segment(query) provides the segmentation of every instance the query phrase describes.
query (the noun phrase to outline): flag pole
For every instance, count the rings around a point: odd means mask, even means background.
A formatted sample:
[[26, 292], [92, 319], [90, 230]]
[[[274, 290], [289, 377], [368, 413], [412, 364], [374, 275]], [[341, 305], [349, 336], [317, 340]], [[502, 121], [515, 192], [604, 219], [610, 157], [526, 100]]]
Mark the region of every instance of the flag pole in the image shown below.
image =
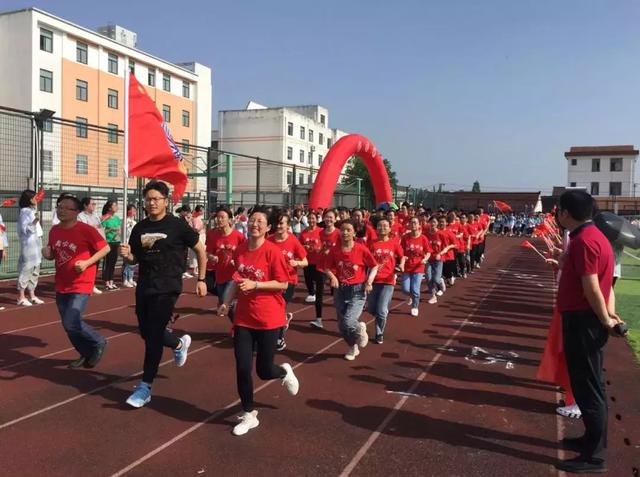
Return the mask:
[[128, 66], [128, 59], [125, 57], [125, 66], [126, 70], [125, 77], [124, 112], [124, 150], [123, 173], [123, 200], [122, 243], [128, 243], [127, 230], [127, 207], [128, 185], [129, 141], [129, 99], [130, 73]]

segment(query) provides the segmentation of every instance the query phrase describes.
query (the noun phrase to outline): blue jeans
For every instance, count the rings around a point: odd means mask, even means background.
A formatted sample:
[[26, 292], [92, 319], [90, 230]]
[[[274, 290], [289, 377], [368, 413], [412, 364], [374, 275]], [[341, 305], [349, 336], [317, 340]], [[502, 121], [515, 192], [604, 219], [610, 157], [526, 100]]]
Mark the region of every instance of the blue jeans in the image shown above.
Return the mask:
[[[216, 283], [216, 287], [218, 298], [218, 307], [224, 302], [225, 296], [230, 286], [234, 282], [231, 280], [224, 282], [220, 283]], [[233, 319], [235, 307], [234, 306], [235, 301], [230, 304], [228, 312], [228, 316], [229, 320], [233, 323]]]
[[378, 283], [374, 283], [372, 292], [368, 295], [367, 311], [375, 317], [376, 327], [376, 336], [383, 335], [386, 324], [387, 318], [389, 312], [388, 307], [393, 295], [394, 286], [390, 284]]
[[104, 345], [106, 340], [90, 326], [81, 319], [90, 295], [77, 293], [56, 293], [56, 302], [61, 318], [63, 326], [72, 344], [79, 354], [86, 358], [91, 357], [97, 348]]
[[334, 304], [336, 309], [337, 315], [338, 326], [342, 336], [349, 346], [355, 345], [359, 334], [359, 319], [363, 310], [366, 298], [364, 289], [365, 285], [363, 283], [352, 285], [340, 285], [334, 292]]
[[122, 269], [122, 275], [123, 281], [132, 281], [134, 277], [135, 266], [130, 264], [125, 263]]
[[423, 273], [404, 273], [401, 277], [402, 292], [406, 295], [409, 295], [411, 298], [411, 308], [418, 308], [420, 299], [420, 290], [421, 282], [423, 278]]
[[429, 261], [427, 265], [428, 292], [432, 294], [438, 290], [443, 288], [442, 272], [443, 268], [443, 262], [437, 261]]

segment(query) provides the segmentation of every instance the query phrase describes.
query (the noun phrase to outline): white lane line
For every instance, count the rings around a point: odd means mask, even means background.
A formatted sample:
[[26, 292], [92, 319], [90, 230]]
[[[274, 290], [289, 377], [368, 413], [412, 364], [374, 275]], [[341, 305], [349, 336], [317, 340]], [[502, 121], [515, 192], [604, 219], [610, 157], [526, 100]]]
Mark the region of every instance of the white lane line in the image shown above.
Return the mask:
[[[352, 459], [342, 471], [340, 477], [348, 477], [375, 442], [389, 423], [392, 420], [428, 374], [433, 366], [437, 363], [444, 353], [440, 350], [436, 355], [424, 368], [424, 369], [404, 395], [397, 401], [393, 408], [387, 415], [373, 433], [369, 437], [356, 453]], [[484, 295], [480, 301], [450, 337], [443, 347], [448, 348], [465, 326], [496, 287], [499, 282], [502, 278], [496, 275], [496, 280], [490, 290]]]

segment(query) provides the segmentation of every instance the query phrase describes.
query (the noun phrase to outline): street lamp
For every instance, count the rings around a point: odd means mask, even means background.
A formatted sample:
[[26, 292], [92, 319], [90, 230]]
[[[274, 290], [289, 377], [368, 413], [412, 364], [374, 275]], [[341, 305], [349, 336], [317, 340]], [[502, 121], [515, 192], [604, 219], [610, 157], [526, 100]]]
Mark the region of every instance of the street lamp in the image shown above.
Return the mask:
[[37, 165], [43, 161], [44, 145], [44, 123], [53, 117], [56, 112], [48, 109], [40, 109], [40, 111], [32, 113], [35, 122], [39, 143], [38, 158], [34, 161], [33, 172], [34, 190], [38, 190], [38, 172], [40, 172], [40, 178], [39, 182], [41, 187], [43, 181], [43, 168], [40, 164], [40, 170]]

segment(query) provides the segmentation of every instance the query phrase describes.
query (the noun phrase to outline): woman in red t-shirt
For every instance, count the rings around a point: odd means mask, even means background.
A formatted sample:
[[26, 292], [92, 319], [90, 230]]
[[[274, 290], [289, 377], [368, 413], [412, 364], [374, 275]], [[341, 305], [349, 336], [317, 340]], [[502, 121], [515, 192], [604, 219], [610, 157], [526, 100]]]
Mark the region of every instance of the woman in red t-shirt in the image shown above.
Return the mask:
[[353, 361], [360, 352], [359, 347], [364, 348], [368, 343], [368, 336], [365, 323], [359, 321], [366, 299], [366, 293], [370, 292], [378, 269], [376, 261], [368, 248], [354, 241], [355, 235], [354, 223], [350, 220], [343, 220], [340, 226], [340, 243], [331, 250], [325, 263], [325, 272], [334, 291], [334, 304], [336, 308], [338, 324], [341, 333], [349, 348], [344, 358]]
[[438, 220], [436, 216], [432, 216], [429, 221], [429, 228], [425, 236], [429, 242], [432, 252], [427, 264], [427, 278], [428, 282], [427, 293], [431, 295], [427, 303], [432, 304], [437, 303], [437, 296], [441, 296], [447, 288], [442, 277], [442, 272], [443, 260], [442, 253], [445, 246], [445, 238], [438, 228]]
[[422, 234], [419, 219], [414, 217], [409, 222], [410, 232], [403, 236], [400, 242], [406, 259], [404, 267], [404, 272], [401, 279], [403, 294], [410, 296], [411, 315], [417, 317], [419, 313], [420, 291], [420, 287], [424, 273], [426, 264], [431, 253], [431, 248], [429, 242], [426, 237]]
[[367, 247], [377, 239], [376, 232], [372, 226], [367, 222], [365, 220], [363, 212], [359, 209], [355, 209], [352, 214], [352, 219], [354, 223], [355, 227], [355, 241]]
[[470, 271], [469, 251], [470, 249], [470, 231], [468, 225], [468, 219], [466, 214], [462, 213], [460, 216], [460, 220], [459, 229], [462, 235], [460, 242], [460, 246], [459, 250], [461, 258], [460, 259], [460, 267], [462, 271], [462, 277], [466, 279]]
[[321, 229], [317, 224], [318, 221], [316, 213], [312, 211], [308, 215], [308, 227], [303, 230], [300, 234], [299, 240], [307, 254], [308, 266], [304, 268], [304, 274], [305, 284], [307, 288], [308, 295], [305, 299], [305, 303], [312, 303], [316, 302], [316, 289], [324, 287], [324, 273], [316, 269], [321, 259], [321, 246], [320, 235]]
[[263, 380], [281, 379], [288, 392], [294, 396], [300, 387], [290, 364], [285, 362], [282, 366], [274, 365], [275, 349], [280, 330], [285, 324], [285, 303], [281, 293], [288, 287], [289, 273], [283, 254], [278, 247], [265, 238], [270, 227], [266, 209], [255, 207], [249, 217], [248, 228], [249, 238], [247, 242], [241, 243], [235, 251], [233, 258], [237, 269], [221, 306], [218, 311], [222, 317], [226, 314], [232, 301], [237, 298], [236, 308], [233, 323], [233, 339], [236, 368], [237, 384], [243, 412], [239, 417], [240, 423], [233, 428], [233, 435], [242, 435], [258, 425], [257, 412], [254, 408], [252, 374], [253, 350], [256, 349], [256, 365], [257, 375]]
[[[288, 285], [287, 289], [283, 293], [283, 297], [285, 301], [285, 307], [290, 302], [294, 295], [295, 287], [298, 283], [298, 268], [305, 268], [308, 264], [307, 258], [307, 253], [294, 234], [289, 233], [290, 227], [290, 216], [285, 213], [276, 216], [277, 224], [275, 234], [268, 237], [268, 240], [276, 245], [281, 251], [285, 259], [289, 276]], [[280, 334], [276, 346], [278, 351], [282, 351], [286, 348], [285, 333], [293, 316], [293, 313], [286, 313], [286, 325], [281, 328]]]
[[479, 215], [473, 214], [469, 214], [469, 227], [471, 240], [470, 261], [471, 271], [473, 272], [475, 269], [480, 268], [480, 249], [479, 245], [481, 241], [482, 227], [478, 220]]
[[455, 261], [454, 250], [456, 246], [456, 240], [455, 233], [447, 227], [447, 220], [444, 216], [438, 217], [438, 231], [442, 234], [444, 246], [441, 252], [441, 255], [443, 263], [443, 269], [442, 276], [446, 283], [450, 286], [453, 284], [452, 279], [455, 273], [456, 263]]
[[[331, 250], [340, 243], [340, 231], [335, 227], [336, 217], [336, 212], [332, 209], [328, 209], [324, 211], [323, 218], [324, 228], [319, 233], [321, 248], [318, 260], [317, 268], [324, 276], [325, 270], [325, 263]], [[323, 328], [322, 317], [322, 311], [324, 288], [324, 279], [320, 285], [316, 284], [315, 293], [315, 299], [316, 319], [309, 323], [314, 327], [319, 328]]]
[[391, 240], [389, 221], [384, 217], [378, 221], [377, 228], [378, 239], [370, 244], [370, 250], [378, 265], [378, 270], [373, 283], [373, 288], [367, 299], [367, 311], [375, 317], [376, 325], [375, 343], [382, 344], [384, 339], [384, 334], [388, 313], [388, 307], [393, 295], [394, 287], [396, 280], [396, 258], [400, 258], [397, 269], [403, 273], [406, 258], [402, 248], [397, 240]]

